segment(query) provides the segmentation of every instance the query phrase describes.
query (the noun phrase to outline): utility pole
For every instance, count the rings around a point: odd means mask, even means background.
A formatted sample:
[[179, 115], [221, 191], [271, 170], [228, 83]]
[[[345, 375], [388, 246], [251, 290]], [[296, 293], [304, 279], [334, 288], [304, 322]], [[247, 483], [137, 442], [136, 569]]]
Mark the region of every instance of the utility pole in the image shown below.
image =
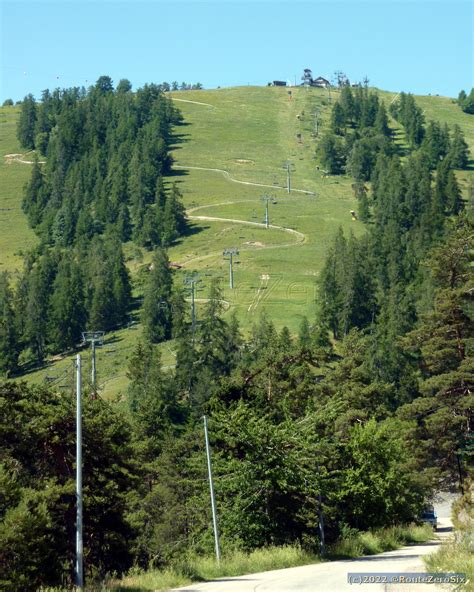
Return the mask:
[[320, 490], [318, 493], [318, 502], [319, 520], [320, 542], [320, 550], [321, 556], [325, 556], [325, 540], [324, 521], [324, 517], [322, 507], [322, 498]]
[[268, 230], [269, 227], [269, 202], [272, 201], [272, 203], [274, 199], [272, 196], [264, 195], [261, 200], [265, 202], [265, 225]]
[[229, 284], [231, 289], [235, 288], [234, 287], [233, 274], [233, 257], [239, 254], [239, 252], [237, 248], [227, 248], [229, 249], [225, 249], [223, 253], [224, 257], [229, 257]]
[[195, 300], [196, 284], [202, 281], [199, 278], [199, 274], [192, 274], [194, 275], [184, 278], [184, 284], [190, 287], [191, 296], [192, 318], [192, 334], [194, 339], [195, 330], [196, 326], [196, 313]]
[[206, 450], [209, 482], [212, 514], [214, 534], [216, 559], [218, 564], [220, 563], [220, 551], [219, 536], [217, 520], [215, 497], [213, 485], [212, 470], [209, 441], [208, 432], [207, 417], [205, 414], [203, 417], [204, 425], [204, 429]]
[[94, 397], [97, 392], [96, 383], [96, 379], [97, 375], [96, 370], [96, 344], [103, 345], [104, 331], [91, 331], [87, 332], [82, 333], [83, 342], [86, 343], [91, 342], [91, 378], [92, 390]]
[[83, 508], [82, 485], [82, 416], [81, 393], [81, 356], [77, 353], [76, 362], [76, 586], [81, 592], [84, 588], [83, 571]]

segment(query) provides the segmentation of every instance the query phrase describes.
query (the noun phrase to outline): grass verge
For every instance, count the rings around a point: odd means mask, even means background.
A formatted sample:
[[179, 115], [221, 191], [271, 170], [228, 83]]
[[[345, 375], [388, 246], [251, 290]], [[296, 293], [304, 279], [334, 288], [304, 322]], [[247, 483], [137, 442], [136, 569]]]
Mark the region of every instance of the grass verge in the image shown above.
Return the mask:
[[[179, 561], [170, 569], [163, 571], [156, 570], [140, 573], [132, 573], [110, 587], [113, 592], [128, 591], [128, 592], [163, 591], [171, 588], [188, 584], [194, 581], [212, 580], [221, 577], [230, 577], [310, 564], [320, 562], [321, 558], [296, 546], [283, 546], [258, 549], [250, 553], [235, 551], [224, 557], [220, 565], [216, 565], [214, 558], [190, 556]], [[428, 525], [421, 526], [409, 525], [407, 526], [397, 526], [365, 532], [352, 531], [330, 548], [328, 558], [333, 559], [370, 555], [398, 548], [408, 543], [421, 543], [433, 538], [433, 529]]]
[[[180, 559], [167, 569], [143, 571], [132, 569], [128, 575], [119, 580], [112, 580], [100, 585], [86, 588], [87, 592], [164, 592], [176, 587], [183, 586], [199, 581], [207, 581], [225, 577], [229, 577], [313, 564], [322, 561], [320, 556], [306, 551], [296, 544], [277, 547], [266, 547], [247, 553], [237, 550], [225, 554], [218, 566], [213, 556], [198, 556], [190, 554]], [[398, 548], [408, 543], [421, 543], [433, 538], [433, 529], [428, 525], [419, 526], [409, 525], [407, 526], [397, 526], [365, 532], [359, 532], [355, 530], [348, 530], [343, 538], [329, 548], [328, 559], [353, 558], [365, 555], [370, 555]], [[40, 592], [64, 592], [58, 588], [48, 588]]]
[[376, 529], [365, 532], [352, 531], [347, 533], [344, 537], [331, 546], [329, 553], [330, 559], [349, 558], [353, 558], [381, 553], [387, 551], [394, 550], [409, 543], [420, 543], [425, 542], [433, 538], [433, 531], [431, 526], [425, 524], [421, 526], [413, 525], [394, 526], [381, 529]]
[[159, 591], [169, 590], [170, 588], [189, 584], [195, 581], [211, 580], [221, 577], [228, 577], [305, 565], [320, 561], [319, 557], [304, 550], [300, 546], [268, 547], [255, 550], [250, 553], [246, 553], [242, 551], [234, 551], [222, 558], [220, 565], [216, 564], [214, 557], [189, 556], [176, 562], [173, 567], [167, 570], [154, 570], [141, 573], [133, 573], [111, 586], [112, 592], [126, 591], [130, 592]]
[[465, 574], [468, 580], [468, 584], [462, 585], [457, 589], [472, 592], [474, 591], [474, 563], [473, 559], [474, 537], [474, 531], [468, 532], [458, 533], [457, 540], [442, 545], [438, 551], [424, 558], [428, 571], [433, 572], [452, 572]]

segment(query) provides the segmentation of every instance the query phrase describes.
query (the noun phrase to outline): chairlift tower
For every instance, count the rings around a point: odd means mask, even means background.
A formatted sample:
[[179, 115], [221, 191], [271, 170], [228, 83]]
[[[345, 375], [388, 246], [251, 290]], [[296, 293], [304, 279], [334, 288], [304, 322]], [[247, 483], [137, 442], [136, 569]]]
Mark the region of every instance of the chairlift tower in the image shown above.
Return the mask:
[[292, 162], [288, 160], [283, 166], [284, 169], [286, 169], [287, 175], [287, 193], [291, 193], [291, 174], [294, 170], [294, 166]]
[[91, 376], [92, 390], [94, 395], [96, 395], [96, 345], [103, 346], [103, 342], [105, 333], [104, 331], [90, 331], [84, 332], [82, 334], [83, 343], [91, 343]]
[[191, 295], [192, 319], [192, 334], [194, 339], [195, 330], [196, 326], [196, 314], [195, 299], [196, 285], [202, 281], [199, 277], [199, 274], [196, 273], [191, 276], [186, 276], [183, 283], [187, 286], [190, 291]]
[[233, 272], [233, 258], [239, 254], [239, 252], [237, 248], [228, 248], [224, 250], [223, 254], [225, 258], [229, 257], [229, 283], [230, 289], [234, 289]]
[[268, 195], [263, 195], [262, 200], [265, 204], [265, 225], [267, 229], [268, 229], [270, 225], [269, 222], [269, 202], [274, 202], [274, 198], [273, 197]]

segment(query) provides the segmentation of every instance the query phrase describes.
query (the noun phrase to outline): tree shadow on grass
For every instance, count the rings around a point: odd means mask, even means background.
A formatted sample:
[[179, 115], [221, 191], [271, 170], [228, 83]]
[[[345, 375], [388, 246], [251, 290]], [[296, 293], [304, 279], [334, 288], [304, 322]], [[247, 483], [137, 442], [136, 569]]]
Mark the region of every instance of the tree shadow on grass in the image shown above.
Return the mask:
[[474, 170], [474, 159], [470, 159], [467, 164], [466, 168], [462, 170], [466, 170], [470, 171]]
[[182, 236], [175, 240], [173, 244], [174, 246], [182, 244], [185, 239], [189, 237], [200, 233], [201, 232], [210, 228], [210, 226], [192, 222], [188, 222], [186, 232]]

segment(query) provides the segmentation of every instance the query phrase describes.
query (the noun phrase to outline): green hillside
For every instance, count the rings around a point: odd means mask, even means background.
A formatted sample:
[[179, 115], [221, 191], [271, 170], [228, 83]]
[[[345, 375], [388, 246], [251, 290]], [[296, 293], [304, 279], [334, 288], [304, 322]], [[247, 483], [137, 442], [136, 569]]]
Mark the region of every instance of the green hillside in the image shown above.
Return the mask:
[[[352, 180], [345, 176], [327, 176], [318, 170], [314, 156], [317, 139], [314, 135], [314, 111], [319, 110], [320, 128], [324, 129], [331, 108], [326, 90], [300, 88], [292, 89], [291, 100], [287, 88], [242, 87], [203, 91], [183, 91], [174, 93], [173, 97], [183, 114], [185, 123], [177, 129], [173, 152], [175, 173], [166, 181], [179, 183], [191, 224], [191, 234], [169, 249], [170, 260], [182, 266], [176, 273], [175, 281], [181, 284], [186, 274], [197, 270], [201, 275], [203, 291], [197, 296], [204, 300], [210, 278], [221, 278], [228, 315], [235, 309], [244, 331], [248, 330], [264, 310], [279, 328], [286, 324], [294, 333], [304, 316], [313, 319], [317, 276], [321, 268], [329, 241], [339, 226], [358, 234], [364, 233], [364, 224], [352, 220], [350, 210], [357, 208], [351, 187]], [[23, 156], [15, 137], [16, 108], [1, 108], [0, 113], [1, 130], [0, 199], [0, 270], [13, 271], [21, 266], [21, 252], [34, 244], [36, 239], [21, 211], [22, 188], [29, 175], [31, 156]], [[105, 345], [98, 353], [99, 380], [106, 396], [123, 395], [127, 382], [125, 374], [128, 358], [142, 330], [136, 322], [129, 327], [109, 335]], [[449, 99], [441, 97], [416, 97], [427, 117], [461, 125], [472, 151], [474, 147], [474, 124], [472, 116], [466, 115]], [[66, 385], [71, 368], [70, 357], [56, 357], [48, 366], [27, 375], [29, 381], [44, 381], [47, 376]], [[232, 291], [228, 285], [228, 263], [223, 257], [223, 249], [236, 246], [240, 252], [234, 270], [235, 287]], [[130, 244], [125, 247], [132, 273], [152, 256]], [[165, 366], [174, 364], [173, 343], [162, 346]], [[271, 227], [267, 229], [264, 224], [265, 206], [261, 198], [265, 195], [274, 197], [269, 206]], [[291, 193], [286, 192], [286, 160], [291, 162]], [[468, 171], [461, 175], [463, 190], [466, 192]], [[382, 93], [388, 103], [396, 94]]]

